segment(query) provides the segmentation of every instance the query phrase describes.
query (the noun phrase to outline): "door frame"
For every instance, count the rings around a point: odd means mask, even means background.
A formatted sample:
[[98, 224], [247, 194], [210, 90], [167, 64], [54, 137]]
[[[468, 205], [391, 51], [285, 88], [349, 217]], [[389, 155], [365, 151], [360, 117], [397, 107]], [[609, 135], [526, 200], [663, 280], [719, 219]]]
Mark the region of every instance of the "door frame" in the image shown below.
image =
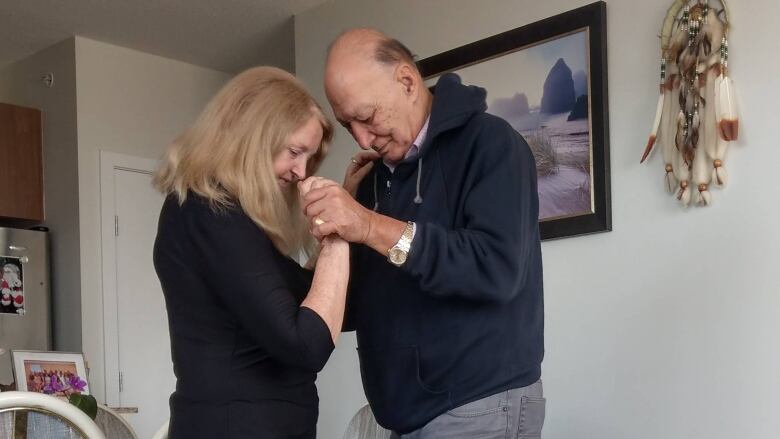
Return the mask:
[[100, 191], [102, 284], [104, 369], [106, 406], [120, 407], [119, 364], [118, 300], [116, 286], [117, 282], [115, 217], [116, 213], [114, 172], [118, 170], [153, 175], [158, 165], [158, 160], [105, 151], [100, 150]]

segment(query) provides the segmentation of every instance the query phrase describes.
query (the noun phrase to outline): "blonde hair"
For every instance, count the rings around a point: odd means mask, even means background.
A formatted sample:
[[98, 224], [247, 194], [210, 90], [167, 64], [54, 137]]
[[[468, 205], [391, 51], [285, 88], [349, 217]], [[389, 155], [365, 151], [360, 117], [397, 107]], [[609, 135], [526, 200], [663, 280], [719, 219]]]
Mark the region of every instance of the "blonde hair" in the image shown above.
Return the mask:
[[218, 210], [237, 205], [264, 231], [283, 254], [313, 250], [314, 242], [308, 231], [308, 224], [301, 211], [295, 184], [281, 190], [273, 170], [273, 159], [284, 150], [287, 137], [315, 116], [324, 130], [320, 146], [307, 163], [307, 176], [316, 171], [326, 155], [334, 129], [316, 102], [297, 79], [289, 73], [273, 67], [256, 67], [245, 71], [233, 78], [213, 97], [194, 124], [170, 145], [154, 178], [154, 186], [166, 195], [175, 194], [180, 204], [184, 203], [190, 191], [208, 200], [214, 209]]

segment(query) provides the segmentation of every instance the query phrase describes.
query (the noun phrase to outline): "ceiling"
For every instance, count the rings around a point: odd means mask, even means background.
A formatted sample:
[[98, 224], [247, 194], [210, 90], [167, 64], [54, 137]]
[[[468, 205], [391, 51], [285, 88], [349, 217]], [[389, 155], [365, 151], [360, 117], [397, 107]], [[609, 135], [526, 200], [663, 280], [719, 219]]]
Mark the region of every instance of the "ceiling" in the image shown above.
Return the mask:
[[254, 65], [266, 64], [294, 70], [294, 39], [293, 16], [329, 0], [0, 0], [0, 68], [75, 35], [230, 73], [234, 73]]

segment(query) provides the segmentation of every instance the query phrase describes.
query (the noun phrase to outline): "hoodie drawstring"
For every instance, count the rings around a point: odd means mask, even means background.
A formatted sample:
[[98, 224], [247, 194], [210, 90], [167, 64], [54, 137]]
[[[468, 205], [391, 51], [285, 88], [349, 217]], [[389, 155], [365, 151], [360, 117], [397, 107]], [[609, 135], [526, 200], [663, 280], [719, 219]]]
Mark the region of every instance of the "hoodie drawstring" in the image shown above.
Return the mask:
[[377, 180], [378, 182], [377, 176], [377, 172], [374, 172], [373, 186], [373, 190], [375, 202], [374, 204], [373, 211], [378, 211], [379, 204], [378, 197], [378, 193], [377, 184], [378, 186]]
[[[422, 155], [418, 159], [418, 163], [416, 185], [416, 195], [414, 199], [414, 203], [419, 205], [422, 204], [423, 200], [420, 189], [423, 160]], [[378, 179], [377, 174], [378, 173], [374, 172], [373, 185], [373, 192], [375, 201], [373, 209], [374, 211], [378, 211], [379, 204], [378, 193]]]
[[422, 204], [423, 200], [420, 190], [421, 178], [423, 160], [421, 155], [418, 159], [417, 179], [416, 184], [416, 196], [414, 200], [415, 204]]

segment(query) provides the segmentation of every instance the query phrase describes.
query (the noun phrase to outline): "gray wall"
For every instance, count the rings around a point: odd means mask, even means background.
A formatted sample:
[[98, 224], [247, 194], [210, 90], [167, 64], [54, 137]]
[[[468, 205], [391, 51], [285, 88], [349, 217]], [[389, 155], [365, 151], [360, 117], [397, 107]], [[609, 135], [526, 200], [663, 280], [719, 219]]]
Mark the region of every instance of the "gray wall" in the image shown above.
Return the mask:
[[[671, 1], [615, 0], [608, 1], [613, 216], [614, 232], [544, 243], [547, 352], [542, 372], [549, 406], [544, 438], [668, 439], [677, 438], [775, 438], [780, 427], [776, 401], [780, 390], [780, 350], [778, 346], [780, 295], [776, 277], [780, 236], [775, 224], [780, 213], [775, 194], [776, 167], [780, 157], [775, 129], [780, 92], [770, 79], [780, 64], [775, 56], [777, 41], [769, 35], [780, 16], [780, 10], [774, 0], [730, 1], [734, 24], [729, 64], [736, 82], [743, 124], [740, 142], [732, 147], [727, 163], [732, 181], [726, 191], [714, 190], [712, 207], [683, 210], [662, 190], [663, 169], [658, 152], [647, 165], [638, 165], [654, 113], [657, 94], [660, 25]], [[585, 0], [431, 0], [423, 1], [333, 0], [296, 17], [296, 72], [324, 104], [322, 76], [326, 45], [343, 29], [358, 26], [376, 26], [403, 40], [422, 58], [589, 3]], [[318, 382], [321, 397], [320, 438], [339, 438], [352, 415], [364, 401], [352, 335], [344, 336]], [[332, 152], [321, 173], [338, 181], [357, 146], [340, 127]]]
[[[50, 228], [51, 250], [51, 275], [54, 348], [58, 350], [81, 351], [81, 301], [79, 240], [77, 124], [76, 119], [75, 40], [70, 38], [0, 70], [0, 102], [36, 108], [42, 111], [45, 214], [46, 219], [44, 225]], [[40, 79], [47, 72], [55, 73], [55, 86], [47, 89]]]
[[[103, 150], [156, 159], [161, 156], [170, 141], [194, 120], [208, 100], [232, 75], [80, 37], [73, 37], [0, 70], [0, 102], [39, 108], [43, 115], [44, 174], [46, 225], [51, 228], [52, 253], [51, 257], [52, 279], [54, 349], [69, 351], [83, 351], [90, 368], [90, 387], [101, 402], [105, 396], [103, 316], [100, 238], [99, 152]], [[55, 87], [46, 89], [39, 78], [47, 72], [55, 73]]]
[[100, 401], [104, 398], [106, 380], [115, 378], [105, 376], [104, 357], [103, 285], [102, 280], [99, 156], [100, 150], [147, 158], [158, 159], [173, 139], [194, 121], [208, 101], [231, 76], [225, 73], [81, 37], [76, 37], [76, 58], [78, 109], [78, 184], [79, 202], [82, 314], [82, 346], [86, 358], [91, 359], [90, 388]]

